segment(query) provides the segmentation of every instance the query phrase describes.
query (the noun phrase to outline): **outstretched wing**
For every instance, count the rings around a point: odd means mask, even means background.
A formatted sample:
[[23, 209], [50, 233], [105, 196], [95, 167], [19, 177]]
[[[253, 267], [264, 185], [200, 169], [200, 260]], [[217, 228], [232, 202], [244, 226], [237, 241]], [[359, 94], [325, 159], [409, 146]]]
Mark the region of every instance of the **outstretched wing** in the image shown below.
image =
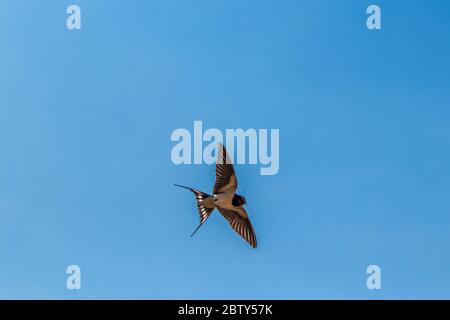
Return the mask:
[[219, 212], [223, 215], [233, 229], [254, 248], [258, 247], [257, 246], [257, 241], [255, 232], [249, 219], [247, 213], [243, 207], [236, 207], [234, 210], [218, 208]]
[[227, 152], [224, 146], [221, 143], [218, 147], [218, 154], [216, 162], [216, 178], [213, 190], [213, 194], [226, 193], [235, 193], [237, 188], [238, 183], [237, 180], [232, 163], [228, 156]]

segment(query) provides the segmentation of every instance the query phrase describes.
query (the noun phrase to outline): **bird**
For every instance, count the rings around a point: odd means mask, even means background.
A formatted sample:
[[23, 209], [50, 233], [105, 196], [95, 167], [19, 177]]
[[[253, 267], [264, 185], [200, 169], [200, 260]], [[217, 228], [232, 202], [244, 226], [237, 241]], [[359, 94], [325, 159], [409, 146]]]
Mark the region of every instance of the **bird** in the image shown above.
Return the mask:
[[178, 184], [175, 184], [175, 186], [189, 190], [194, 193], [196, 200], [198, 212], [200, 216], [200, 223], [191, 235], [191, 238], [207, 220], [216, 208], [220, 213], [228, 222], [232, 229], [254, 248], [257, 248], [257, 242], [256, 235], [248, 214], [244, 207], [247, 202], [244, 196], [237, 194], [238, 181], [232, 163], [229, 158], [225, 147], [220, 143], [217, 148], [218, 152], [216, 160], [216, 178], [213, 188], [212, 195], [193, 188]]

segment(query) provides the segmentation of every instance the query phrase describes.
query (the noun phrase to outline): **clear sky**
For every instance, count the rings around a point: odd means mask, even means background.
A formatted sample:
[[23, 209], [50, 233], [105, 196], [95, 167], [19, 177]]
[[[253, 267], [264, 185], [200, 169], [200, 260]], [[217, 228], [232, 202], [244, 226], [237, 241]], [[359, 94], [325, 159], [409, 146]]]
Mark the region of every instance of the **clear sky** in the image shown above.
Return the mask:
[[[450, 298], [450, 1], [274, 0], [111, 1], [101, 0], [4, 0], [0, 2], [0, 298], [352, 298]], [[172, 131], [177, 128], [192, 129], [194, 120], [202, 120], [205, 128], [280, 128], [280, 170], [276, 176], [260, 176], [259, 166], [241, 165], [235, 168], [259, 240], [255, 251], [233, 232], [217, 211], [193, 238], [188, 237], [199, 222], [193, 195], [172, 185], [179, 182], [210, 192], [214, 179], [214, 165], [175, 166], [170, 159]], [[382, 7], [382, 31], [366, 29], [366, 6], [375, 3]], [[82, 9], [82, 30], [69, 31], [66, 27], [66, 7], [77, 3]], [[382, 290], [371, 291], [366, 288], [366, 268], [373, 263], [382, 269]], [[66, 290], [66, 266], [78, 264], [82, 271], [82, 290]]]

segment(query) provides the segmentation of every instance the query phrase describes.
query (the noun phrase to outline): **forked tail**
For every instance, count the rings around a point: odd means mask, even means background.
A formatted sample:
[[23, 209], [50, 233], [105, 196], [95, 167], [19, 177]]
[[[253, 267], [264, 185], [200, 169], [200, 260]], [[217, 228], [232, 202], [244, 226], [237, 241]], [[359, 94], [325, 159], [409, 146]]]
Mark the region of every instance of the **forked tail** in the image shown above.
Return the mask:
[[175, 186], [183, 188], [189, 190], [194, 193], [194, 194], [196, 198], [197, 206], [200, 217], [200, 223], [199, 225], [191, 235], [191, 237], [194, 235], [207, 219], [208, 219], [214, 208], [206, 207], [204, 202], [209, 198], [212, 196], [208, 194], [190, 187], [185, 186], [177, 184], [175, 184]]

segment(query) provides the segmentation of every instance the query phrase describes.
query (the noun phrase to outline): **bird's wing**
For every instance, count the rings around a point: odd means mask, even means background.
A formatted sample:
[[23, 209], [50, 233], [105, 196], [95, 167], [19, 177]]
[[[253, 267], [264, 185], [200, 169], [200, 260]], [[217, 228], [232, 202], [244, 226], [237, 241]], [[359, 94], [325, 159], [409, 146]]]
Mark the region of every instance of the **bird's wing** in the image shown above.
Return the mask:
[[227, 152], [224, 146], [221, 143], [218, 147], [218, 154], [216, 162], [216, 178], [213, 190], [213, 194], [224, 193], [235, 193], [238, 184], [237, 180], [232, 163], [228, 156]]
[[229, 223], [232, 228], [244, 239], [254, 248], [256, 248], [257, 244], [256, 234], [255, 233], [252, 226], [247, 213], [243, 207], [237, 207], [234, 209], [226, 209], [218, 208], [219, 211]]

